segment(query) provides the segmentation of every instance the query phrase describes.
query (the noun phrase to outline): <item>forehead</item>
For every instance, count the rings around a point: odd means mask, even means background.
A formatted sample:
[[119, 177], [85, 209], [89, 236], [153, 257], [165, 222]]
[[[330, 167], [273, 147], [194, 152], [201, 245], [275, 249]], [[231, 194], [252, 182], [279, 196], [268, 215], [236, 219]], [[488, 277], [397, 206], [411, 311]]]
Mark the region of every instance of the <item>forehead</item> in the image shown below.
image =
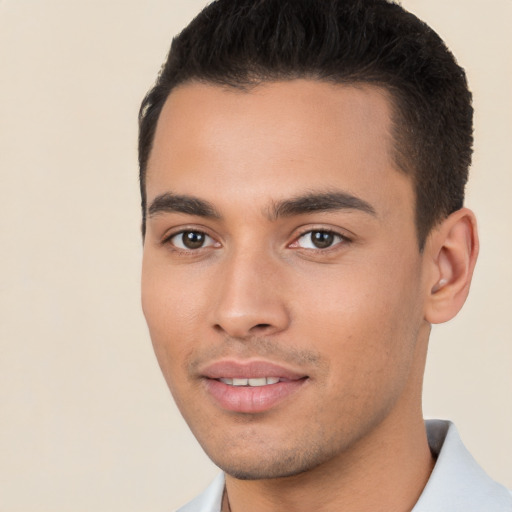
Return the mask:
[[212, 191], [236, 194], [250, 192], [254, 198], [272, 195], [274, 199], [311, 189], [341, 188], [356, 195], [377, 196], [392, 190], [395, 183], [402, 187], [412, 188], [408, 178], [396, 169], [393, 157], [392, 122], [392, 108], [388, 93], [380, 88], [367, 85], [335, 85], [312, 80], [294, 80], [286, 82], [266, 83], [246, 91], [213, 85], [192, 83], [178, 87], [170, 94], [160, 116], [148, 165], [147, 186], [148, 201], [168, 189], [184, 194], [207, 195]]

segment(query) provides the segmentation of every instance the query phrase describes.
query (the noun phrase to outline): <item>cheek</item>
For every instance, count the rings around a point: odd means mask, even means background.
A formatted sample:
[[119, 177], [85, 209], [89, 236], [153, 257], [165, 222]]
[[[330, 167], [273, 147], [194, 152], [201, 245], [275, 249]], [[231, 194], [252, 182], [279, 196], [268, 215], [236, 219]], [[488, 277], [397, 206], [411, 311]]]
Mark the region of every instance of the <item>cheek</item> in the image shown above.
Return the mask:
[[421, 310], [418, 291], [419, 268], [406, 259], [397, 257], [395, 265], [357, 264], [341, 267], [324, 274], [309, 275], [310, 282], [307, 286], [308, 291], [301, 306], [303, 313], [297, 312], [296, 317], [301, 324], [301, 330], [316, 340], [318, 350], [324, 351], [340, 371], [333, 374], [346, 376], [344, 381], [348, 385], [356, 380], [378, 382], [398, 373], [405, 373], [414, 351], [418, 326], [421, 321]]
[[145, 259], [143, 266], [141, 288], [142, 309], [149, 329], [151, 339], [158, 362], [170, 387], [173, 376], [182, 371], [183, 363], [189, 356], [194, 338], [194, 332], [198, 325], [198, 302], [192, 293], [186, 293], [191, 288], [180, 284], [177, 274], [172, 274], [167, 268], [152, 264]]
[[148, 249], [144, 255], [142, 269], [141, 289], [142, 297], [142, 308], [149, 327], [152, 334], [162, 335], [189, 328], [197, 318], [201, 294], [199, 286], [201, 280], [192, 272], [185, 272], [179, 267], [172, 267], [166, 260], [165, 256], [154, 254]]

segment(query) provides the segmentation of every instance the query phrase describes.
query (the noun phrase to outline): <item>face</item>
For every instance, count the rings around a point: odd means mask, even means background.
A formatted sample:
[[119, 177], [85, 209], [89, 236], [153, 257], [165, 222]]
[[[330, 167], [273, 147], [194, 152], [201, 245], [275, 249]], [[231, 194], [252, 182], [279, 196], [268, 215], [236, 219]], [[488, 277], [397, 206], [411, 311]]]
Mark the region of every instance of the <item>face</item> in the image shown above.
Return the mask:
[[201, 84], [187, 84], [173, 91], [161, 112], [147, 174], [148, 218], [143, 260], [142, 291], [143, 308], [159, 364], [178, 406], [197, 439], [214, 462], [229, 474], [242, 478], [268, 478], [293, 475], [342, 460], [358, 447], [376, 438], [385, 425], [401, 430], [418, 410], [424, 347], [429, 330], [423, 318], [423, 262], [415, 232], [413, 187], [409, 178], [396, 169], [392, 156], [389, 99], [384, 91], [369, 86], [349, 87], [304, 80], [260, 85], [248, 92]]

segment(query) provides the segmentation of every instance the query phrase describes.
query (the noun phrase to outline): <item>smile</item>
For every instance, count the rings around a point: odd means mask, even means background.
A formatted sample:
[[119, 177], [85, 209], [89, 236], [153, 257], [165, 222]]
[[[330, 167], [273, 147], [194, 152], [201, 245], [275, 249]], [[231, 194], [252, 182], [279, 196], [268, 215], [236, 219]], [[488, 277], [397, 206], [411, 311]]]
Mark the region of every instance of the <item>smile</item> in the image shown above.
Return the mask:
[[270, 361], [258, 360], [239, 361], [231, 359], [222, 359], [210, 363], [201, 368], [199, 373], [207, 396], [212, 400], [216, 407], [228, 411], [242, 413], [261, 413], [270, 410], [287, 402], [304, 387], [309, 379], [307, 374]]

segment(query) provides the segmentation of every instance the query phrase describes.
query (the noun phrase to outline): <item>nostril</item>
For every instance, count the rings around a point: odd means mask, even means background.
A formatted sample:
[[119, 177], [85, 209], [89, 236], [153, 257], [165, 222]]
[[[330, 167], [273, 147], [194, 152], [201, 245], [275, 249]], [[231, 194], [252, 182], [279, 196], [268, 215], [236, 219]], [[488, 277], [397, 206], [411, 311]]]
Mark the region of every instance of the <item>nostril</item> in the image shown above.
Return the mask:
[[213, 329], [219, 333], [228, 334], [233, 337], [243, 339], [251, 336], [252, 335], [265, 334], [272, 330], [272, 324], [266, 323], [259, 323], [261, 324], [256, 324], [249, 327], [247, 331], [245, 327], [227, 325], [217, 324], [213, 325]]
[[254, 326], [253, 327], [251, 330], [263, 330], [267, 329], [272, 326], [269, 324], [258, 324]]

